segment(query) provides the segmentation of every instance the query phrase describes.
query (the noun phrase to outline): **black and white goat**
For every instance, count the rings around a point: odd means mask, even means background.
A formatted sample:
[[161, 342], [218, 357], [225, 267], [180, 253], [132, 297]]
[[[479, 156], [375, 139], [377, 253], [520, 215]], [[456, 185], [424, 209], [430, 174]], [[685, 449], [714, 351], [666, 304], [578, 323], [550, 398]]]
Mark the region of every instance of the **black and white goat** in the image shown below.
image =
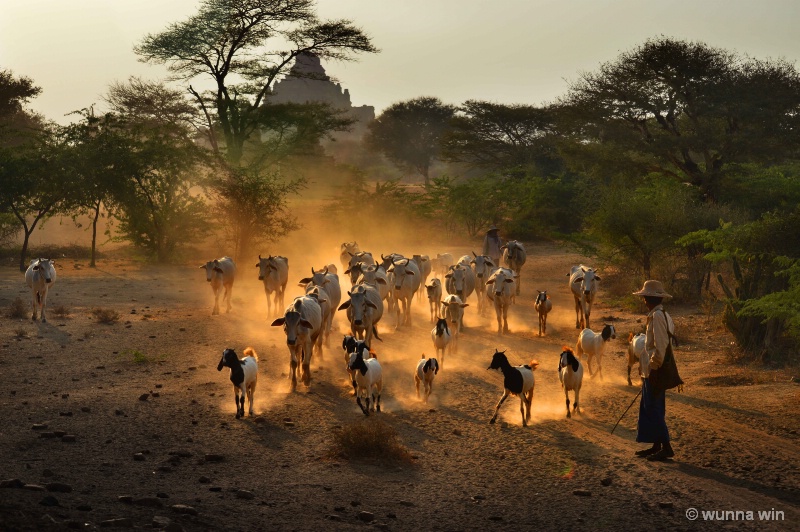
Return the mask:
[[580, 414], [579, 403], [579, 395], [582, 383], [583, 373], [583, 367], [580, 361], [574, 355], [570, 348], [564, 346], [559, 361], [559, 379], [563, 388], [565, 393], [567, 413], [567, 418], [571, 418], [570, 407], [569, 391], [574, 391], [574, 401], [573, 408], [575, 413]]
[[432, 358], [426, 359], [423, 353], [421, 360], [418, 362], [414, 376], [416, 390], [418, 399], [420, 396], [420, 382], [423, 386], [424, 400], [427, 403], [432, 390], [432, 384], [435, 377], [439, 370], [439, 364], [437, 358]]
[[489, 423], [493, 425], [496, 421], [500, 407], [509, 395], [515, 395], [520, 397], [520, 411], [522, 415], [522, 422], [523, 426], [527, 426], [527, 421], [530, 420], [530, 414], [535, 382], [533, 372], [537, 369], [538, 361], [533, 360], [529, 365], [511, 366], [504, 352], [500, 352], [496, 350], [493, 356], [492, 361], [487, 369], [500, 369], [504, 376], [504, 392], [496, 407], [494, 414]]
[[349, 376], [349, 382], [351, 382], [353, 387], [353, 395], [355, 396], [357, 392], [357, 385], [355, 380], [353, 371], [349, 368], [350, 356], [353, 353], [360, 350], [366, 358], [372, 357], [369, 345], [364, 340], [359, 340], [355, 337], [350, 335], [344, 335], [342, 343], [342, 348], [344, 351], [344, 355], [345, 367]]
[[[594, 377], [594, 373], [598, 373], [602, 381], [602, 358], [606, 346], [611, 340], [616, 338], [615, 326], [606, 323], [600, 334], [595, 333], [590, 329], [587, 328], [582, 330], [576, 345], [576, 352], [578, 357], [581, 358], [583, 353], [588, 353], [587, 366], [591, 377]], [[591, 362], [595, 356], [597, 360], [597, 371], [592, 373]]]
[[252, 347], [248, 347], [244, 349], [245, 359], [239, 359], [234, 349], [225, 349], [217, 368], [220, 372], [224, 366], [230, 368], [230, 379], [233, 384], [234, 388], [236, 408], [236, 420], [244, 416], [245, 395], [249, 400], [249, 415], [253, 417], [253, 397], [256, 386], [258, 373], [258, 356]]
[[436, 352], [441, 358], [442, 369], [443, 367], [446, 351], [451, 341], [452, 337], [446, 318], [440, 318], [431, 332], [432, 339]]
[[[381, 366], [376, 358], [364, 358], [364, 354], [362, 349], [356, 349], [350, 356], [348, 367], [353, 373], [354, 381], [357, 385], [356, 392], [357, 403], [365, 415], [369, 416], [370, 406], [370, 398], [372, 398], [373, 403], [372, 407], [373, 411], [380, 412], [380, 402], [382, 387], [382, 371]], [[361, 401], [363, 395], [367, 405], [363, 405]]]
[[534, 307], [538, 315], [539, 323], [539, 335], [540, 337], [546, 334], [547, 316], [552, 309], [552, 303], [547, 295], [547, 291], [537, 291], [538, 295], [537, 296]]

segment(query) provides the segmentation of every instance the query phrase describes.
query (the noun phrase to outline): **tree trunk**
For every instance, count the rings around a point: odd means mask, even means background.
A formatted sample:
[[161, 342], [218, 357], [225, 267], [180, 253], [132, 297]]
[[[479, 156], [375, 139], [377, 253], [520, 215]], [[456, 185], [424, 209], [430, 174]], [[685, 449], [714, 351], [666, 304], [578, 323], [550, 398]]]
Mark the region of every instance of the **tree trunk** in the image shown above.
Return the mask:
[[24, 239], [21, 252], [20, 261], [19, 267], [21, 272], [25, 272], [27, 270], [26, 259], [27, 252], [29, 244], [29, 238], [32, 233], [32, 227], [30, 231], [26, 228], [24, 230]]
[[90, 261], [89, 268], [96, 268], [96, 246], [97, 224], [99, 216], [101, 203], [99, 201], [95, 207], [95, 215], [92, 224], [92, 235], [91, 250]]

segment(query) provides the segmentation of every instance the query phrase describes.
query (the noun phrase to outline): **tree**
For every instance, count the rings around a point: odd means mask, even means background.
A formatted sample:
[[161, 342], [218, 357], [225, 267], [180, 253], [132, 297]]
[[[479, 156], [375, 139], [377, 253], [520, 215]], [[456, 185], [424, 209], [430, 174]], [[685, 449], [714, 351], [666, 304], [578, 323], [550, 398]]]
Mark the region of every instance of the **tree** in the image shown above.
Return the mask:
[[285, 183], [276, 175], [272, 176], [246, 169], [228, 169], [228, 175], [223, 179], [216, 181], [211, 188], [213, 201], [211, 214], [224, 230], [226, 241], [232, 243], [234, 256], [240, 256], [243, 251], [252, 249], [265, 242], [273, 242], [300, 227], [288, 206], [287, 198], [290, 193], [296, 193], [303, 185], [303, 181], [297, 180]]
[[[205, 114], [213, 148], [218, 154], [223, 151], [226, 158], [234, 167], [241, 164], [246, 141], [264, 134], [264, 122], [269, 114], [263, 106], [277, 77], [286, 74], [297, 56], [304, 53], [311, 53], [326, 59], [347, 60], [356, 52], [377, 52], [368, 37], [348, 20], [321, 21], [315, 16], [313, 0], [204, 0], [197, 14], [182, 22], [171, 24], [163, 33], [147, 35], [135, 49], [144, 61], [167, 65], [177, 80], [191, 80], [201, 75], [209, 75], [216, 86], [208, 95], [202, 95], [190, 85], [189, 90]], [[218, 136], [224, 141], [224, 147], [217, 142]]]
[[[117, 156], [109, 160], [116, 180], [122, 175], [123, 185], [113, 189], [111, 209], [119, 222], [117, 240], [127, 240], [152, 255], [160, 262], [168, 261], [179, 248], [204, 236], [205, 203], [198, 187], [203, 179], [203, 151], [195, 141], [192, 117], [193, 108], [186, 103], [181, 92], [167, 87], [163, 83], [143, 82], [137, 79], [134, 83], [112, 85], [106, 98], [120, 126], [114, 130], [114, 148]], [[138, 89], [148, 97], [136, 97]]]
[[384, 155], [402, 169], [412, 168], [423, 177], [427, 186], [430, 182], [429, 170], [433, 160], [438, 157], [440, 140], [447, 130], [455, 111], [453, 106], [442, 103], [437, 97], [421, 97], [391, 105], [368, 126], [368, 131], [364, 139], [368, 146]]
[[115, 114], [109, 113], [102, 116], [95, 116], [93, 108], [78, 111], [83, 120], [65, 127], [65, 134], [73, 148], [70, 165], [74, 171], [75, 183], [73, 190], [73, 196], [67, 199], [74, 221], [78, 215], [88, 215], [91, 220], [92, 237], [89, 267], [96, 267], [97, 231], [99, 219], [109, 207], [114, 205], [114, 199], [122, 194], [128, 178], [126, 162], [130, 156], [130, 146], [124, 134], [124, 124]]
[[450, 130], [443, 140], [442, 152], [446, 160], [471, 164], [489, 171], [506, 173], [513, 170], [531, 170], [543, 176], [556, 175], [561, 169], [561, 162], [553, 141], [554, 128], [551, 113], [548, 109], [525, 105], [506, 105], [482, 101], [470, 100], [463, 104], [452, 121]]
[[795, 206], [790, 210], [765, 213], [760, 219], [744, 224], [725, 223], [713, 230], [702, 230], [688, 235], [679, 241], [684, 245], [704, 245], [710, 250], [706, 258], [718, 266], [717, 280], [727, 297], [724, 315], [726, 326], [736, 337], [739, 344], [747, 351], [759, 354], [766, 360], [777, 348], [779, 340], [786, 329], [797, 333], [797, 318], [791, 312], [798, 307], [795, 302], [787, 305], [787, 300], [798, 290], [797, 264], [800, 259], [800, 207]]
[[[323, 59], [350, 60], [355, 53], [377, 51], [365, 34], [348, 20], [321, 21], [315, 16], [313, 0], [203, 0], [197, 14], [182, 22], [174, 23], [161, 33], [147, 35], [135, 49], [143, 61], [166, 65], [176, 79], [189, 82], [201, 76], [209, 76], [214, 84], [213, 90], [202, 91], [189, 84], [188, 89], [205, 118], [205, 129], [210, 148], [217, 157], [223, 182], [215, 184], [217, 192], [230, 192], [233, 196], [222, 199], [230, 206], [254, 217], [245, 223], [235, 224], [243, 231], [263, 223], [266, 212], [256, 213], [250, 208], [261, 201], [258, 197], [246, 198], [246, 204], [237, 205], [230, 202], [243, 199], [238, 192], [262, 190], [267, 196], [282, 200], [297, 187], [282, 184], [276, 173], [277, 164], [290, 155], [306, 148], [330, 132], [345, 127], [349, 123], [318, 104], [303, 109], [290, 105], [267, 105], [273, 84], [278, 77], [287, 73], [297, 57], [303, 54], [313, 54]], [[246, 233], [236, 238], [240, 246], [253, 241]], [[282, 212], [279, 204], [267, 212]], [[251, 186], [256, 178], [263, 180], [258, 186]], [[272, 220], [271, 224], [280, 225], [282, 220]], [[238, 253], [251, 251], [240, 247]]]
[[792, 64], [785, 61], [763, 61], [739, 57], [733, 53], [695, 42], [688, 42], [662, 37], [647, 42], [631, 51], [623, 53], [616, 61], [605, 63], [595, 72], [582, 74], [556, 108], [560, 129], [572, 142], [563, 149], [572, 166], [588, 170], [598, 169], [603, 174], [626, 173], [635, 177], [655, 173], [695, 185], [709, 202], [720, 195], [720, 181], [729, 164], [751, 162], [772, 163], [796, 156], [800, 141], [798, 106], [800, 102], [800, 76]]

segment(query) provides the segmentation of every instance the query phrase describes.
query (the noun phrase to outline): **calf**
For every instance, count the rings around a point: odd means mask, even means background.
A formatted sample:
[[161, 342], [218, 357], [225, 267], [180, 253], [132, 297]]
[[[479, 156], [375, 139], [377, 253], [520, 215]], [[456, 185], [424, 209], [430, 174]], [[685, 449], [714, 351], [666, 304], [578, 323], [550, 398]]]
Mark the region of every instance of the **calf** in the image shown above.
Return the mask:
[[[356, 394], [358, 406], [361, 408], [363, 413], [368, 416], [370, 409], [370, 398], [372, 398], [372, 411], [381, 412], [380, 401], [382, 389], [382, 371], [381, 366], [376, 358], [365, 359], [362, 350], [358, 349], [351, 354], [348, 368], [353, 372], [357, 387]], [[363, 405], [361, 401], [362, 395], [365, 399], [366, 405]]]
[[634, 363], [638, 362], [639, 366], [639, 374], [643, 377], [649, 374], [649, 359], [645, 353], [646, 334], [642, 333], [636, 334], [630, 333], [627, 351], [627, 385], [632, 386], [631, 376], [630, 378], [631, 369]]

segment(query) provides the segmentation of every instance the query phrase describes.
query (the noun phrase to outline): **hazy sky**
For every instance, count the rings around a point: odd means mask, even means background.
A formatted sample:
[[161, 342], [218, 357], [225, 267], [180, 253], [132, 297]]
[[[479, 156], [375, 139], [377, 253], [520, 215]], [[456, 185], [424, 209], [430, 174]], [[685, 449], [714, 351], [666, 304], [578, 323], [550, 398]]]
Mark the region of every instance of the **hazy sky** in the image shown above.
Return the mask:
[[[374, 105], [378, 113], [391, 103], [425, 95], [438, 97], [447, 103], [459, 104], [471, 98], [505, 103], [542, 104], [565, 93], [569, 81], [649, 39], [660, 35], [698, 41], [759, 58], [782, 57], [794, 63], [800, 59], [800, 39], [796, 30], [800, 17], [800, 0], [318, 0], [318, 14], [323, 18], [349, 18], [371, 36], [380, 53], [360, 56], [357, 63], [327, 63], [326, 70], [348, 88], [354, 105]], [[164, 68], [140, 63], [131, 48], [148, 32], [160, 32], [168, 23], [181, 20], [196, 12], [198, 0], [0, 0], [0, 67], [31, 78], [44, 90], [31, 107], [58, 122], [72, 121], [64, 114], [98, 102], [110, 82], [126, 80], [132, 74], [151, 79], [166, 77]]]

